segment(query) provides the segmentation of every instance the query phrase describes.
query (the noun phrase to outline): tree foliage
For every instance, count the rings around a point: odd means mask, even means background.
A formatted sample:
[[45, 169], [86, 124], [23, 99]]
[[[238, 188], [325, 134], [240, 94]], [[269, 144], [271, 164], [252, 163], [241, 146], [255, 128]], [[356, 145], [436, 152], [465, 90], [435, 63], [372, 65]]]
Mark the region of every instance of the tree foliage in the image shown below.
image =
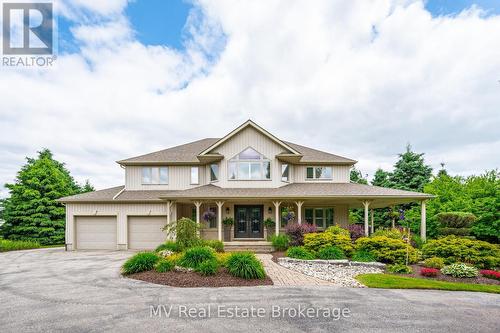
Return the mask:
[[423, 157], [424, 153], [416, 153], [411, 150], [411, 146], [408, 144], [406, 148], [406, 152], [399, 154], [399, 159], [394, 166], [394, 171], [388, 176], [389, 183], [389, 187], [405, 190], [422, 192], [424, 190], [424, 186], [430, 181], [432, 174], [432, 168], [428, 165], [426, 165]]
[[80, 193], [94, 189], [88, 182], [82, 187], [78, 185], [63, 164], [53, 159], [53, 154], [47, 149], [38, 152], [37, 158], [27, 158], [27, 162], [18, 173], [14, 183], [5, 185], [11, 195], [3, 201], [2, 219], [5, 221], [0, 230], [1, 235], [7, 239], [36, 241], [43, 245], [64, 243], [65, 225], [65, 207], [60, 203], [56, 202], [56, 199], [66, 196]]

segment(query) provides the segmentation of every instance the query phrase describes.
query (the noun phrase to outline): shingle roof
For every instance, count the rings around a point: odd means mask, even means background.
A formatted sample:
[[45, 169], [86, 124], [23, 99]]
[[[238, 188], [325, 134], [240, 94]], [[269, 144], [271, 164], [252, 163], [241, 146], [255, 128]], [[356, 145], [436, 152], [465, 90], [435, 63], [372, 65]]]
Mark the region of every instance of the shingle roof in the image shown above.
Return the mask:
[[[181, 145], [139, 156], [118, 161], [118, 163], [126, 165], [127, 164], [154, 163], [199, 163], [197, 155], [220, 139], [214, 138], [207, 138], [204, 139]], [[350, 159], [333, 154], [314, 149], [286, 141], [282, 141], [302, 154], [303, 156], [299, 163], [312, 163], [316, 162], [321, 163], [325, 162], [355, 164], [355, 160]]]
[[428, 194], [353, 183], [295, 183], [277, 188], [222, 188], [211, 184], [185, 190], [170, 191], [158, 190], [146, 190], [122, 191], [125, 186], [120, 186], [98, 191], [86, 193], [59, 199], [60, 202], [143, 202], [157, 202], [163, 199], [190, 198], [281, 198], [361, 198], [394, 198], [417, 199], [424, 199], [434, 197]]
[[197, 156], [199, 153], [217, 141], [217, 138], [207, 138], [200, 140], [162, 150], [118, 161], [118, 163], [123, 164], [148, 163], [199, 163]]
[[428, 194], [380, 187], [353, 183], [295, 183], [276, 188], [223, 188], [210, 184], [186, 190], [173, 192], [169, 194], [168, 198], [184, 198], [188, 197], [199, 198], [257, 198], [284, 198], [291, 197], [295, 198], [306, 197], [391, 197], [420, 198], [427, 198], [432, 196]]

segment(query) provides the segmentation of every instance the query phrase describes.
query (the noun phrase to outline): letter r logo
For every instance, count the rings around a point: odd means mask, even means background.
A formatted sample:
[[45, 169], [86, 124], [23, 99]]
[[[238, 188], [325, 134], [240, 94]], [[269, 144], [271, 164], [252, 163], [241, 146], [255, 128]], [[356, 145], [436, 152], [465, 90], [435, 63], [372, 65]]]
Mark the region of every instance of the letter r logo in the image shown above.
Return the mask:
[[3, 3], [3, 53], [11, 55], [45, 55], [53, 53], [53, 7], [52, 3]]

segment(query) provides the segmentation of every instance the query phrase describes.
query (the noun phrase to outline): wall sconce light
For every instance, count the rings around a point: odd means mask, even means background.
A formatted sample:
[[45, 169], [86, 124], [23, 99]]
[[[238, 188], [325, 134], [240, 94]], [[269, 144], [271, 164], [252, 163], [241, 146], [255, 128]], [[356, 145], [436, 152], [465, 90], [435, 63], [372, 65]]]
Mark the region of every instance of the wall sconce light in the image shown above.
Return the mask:
[[226, 207], [226, 214], [228, 215], [230, 212], [230, 208], [228, 207]]
[[272, 214], [272, 208], [270, 205], [268, 209], [268, 214]]

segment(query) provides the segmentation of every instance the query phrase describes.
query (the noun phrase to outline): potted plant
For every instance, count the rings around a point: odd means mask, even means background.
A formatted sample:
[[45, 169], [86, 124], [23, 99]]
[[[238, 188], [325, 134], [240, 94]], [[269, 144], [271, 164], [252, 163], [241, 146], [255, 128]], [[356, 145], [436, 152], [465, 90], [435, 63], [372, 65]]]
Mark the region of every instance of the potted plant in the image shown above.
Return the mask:
[[231, 217], [225, 217], [222, 222], [224, 226], [224, 240], [229, 241], [231, 237], [231, 228], [234, 224], [234, 219]]
[[268, 218], [264, 220], [263, 223], [267, 231], [267, 235], [270, 236], [273, 234], [273, 230], [275, 226], [275, 221], [270, 218]]
[[208, 227], [210, 227], [211, 222], [215, 221], [216, 216], [215, 212], [214, 212], [210, 210], [206, 210], [202, 215], [202, 219], [206, 222]]

